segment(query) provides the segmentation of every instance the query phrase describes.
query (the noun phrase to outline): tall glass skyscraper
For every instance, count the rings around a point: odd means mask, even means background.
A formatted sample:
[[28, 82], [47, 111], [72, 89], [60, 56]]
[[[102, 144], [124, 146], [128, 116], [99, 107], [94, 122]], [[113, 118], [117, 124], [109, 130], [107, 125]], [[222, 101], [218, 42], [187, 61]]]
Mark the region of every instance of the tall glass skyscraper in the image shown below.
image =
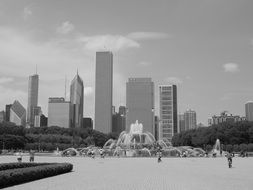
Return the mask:
[[70, 113], [71, 127], [82, 127], [83, 113], [84, 95], [84, 89], [83, 82], [79, 75], [77, 74], [74, 78], [71, 83], [70, 90]]
[[109, 133], [112, 132], [112, 99], [113, 77], [113, 56], [112, 52], [96, 52], [96, 71], [95, 92], [95, 124], [94, 126], [95, 130], [105, 133]]
[[171, 141], [174, 134], [178, 133], [178, 123], [177, 118], [178, 120], [177, 111], [177, 86], [175, 85], [163, 85], [159, 86], [159, 92], [160, 112], [160, 132], [159, 139], [163, 139], [163, 138], [167, 139]]
[[126, 84], [126, 107], [127, 111], [126, 116], [126, 131], [130, 131], [130, 125], [136, 122], [136, 120], [143, 125], [143, 130], [151, 133], [155, 136], [154, 127], [154, 83], [153, 83], [151, 78], [129, 78], [128, 82]]
[[36, 75], [29, 76], [28, 89], [28, 99], [27, 116], [27, 122], [28, 126], [34, 126], [34, 124], [35, 114], [33, 110], [38, 106], [38, 97], [39, 79], [39, 75], [35, 74]]
[[246, 103], [245, 106], [245, 110], [246, 120], [249, 121], [253, 121], [253, 101], [250, 101]]

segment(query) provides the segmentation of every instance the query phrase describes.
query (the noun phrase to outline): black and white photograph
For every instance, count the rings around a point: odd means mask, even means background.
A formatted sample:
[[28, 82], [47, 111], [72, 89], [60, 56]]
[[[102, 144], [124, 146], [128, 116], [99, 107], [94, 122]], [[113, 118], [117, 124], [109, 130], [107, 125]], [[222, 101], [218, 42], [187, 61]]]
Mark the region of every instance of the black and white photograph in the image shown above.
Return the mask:
[[13, 190], [185, 190], [253, 190], [253, 185], [253, 10], [253, 0], [0, 0], [0, 189]]

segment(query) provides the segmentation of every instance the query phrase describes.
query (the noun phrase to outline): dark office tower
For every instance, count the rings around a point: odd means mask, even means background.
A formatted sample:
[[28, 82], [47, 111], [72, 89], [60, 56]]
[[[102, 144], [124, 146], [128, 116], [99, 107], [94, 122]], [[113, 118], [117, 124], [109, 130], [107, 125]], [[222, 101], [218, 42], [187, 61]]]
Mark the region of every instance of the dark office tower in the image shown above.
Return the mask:
[[72, 80], [70, 88], [70, 118], [71, 127], [82, 127], [83, 113], [84, 95], [84, 89], [83, 82], [79, 75], [77, 74], [73, 80]]
[[5, 121], [9, 122], [10, 120], [10, 109], [12, 105], [13, 104], [7, 104], [5, 107]]
[[95, 122], [94, 129], [101, 132], [105, 133], [109, 133], [112, 132], [112, 98], [113, 76], [113, 56], [112, 52], [96, 52], [96, 74], [95, 79], [96, 77], [95, 86]]
[[161, 120], [160, 127], [160, 134], [159, 139], [167, 139], [171, 141], [173, 136], [178, 133], [178, 125], [177, 118], [178, 120], [177, 109], [177, 86], [175, 85], [162, 85], [160, 86], [159, 87], [159, 92], [160, 112], [160, 122]]
[[92, 129], [93, 127], [93, 122], [92, 118], [86, 117], [84, 118], [83, 119], [83, 128], [88, 128]]
[[28, 89], [28, 98], [27, 115], [27, 125], [30, 126], [34, 126], [34, 121], [35, 117], [34, 112], [33, 113], [34, 108], [38, 106], [38, 95], [39, 79], [39, 75], [35, 74], [36, 75], [29, 76]]
[[123, 116], [126, 116], [126, 107], [124, 106], [120, 106], [119, 109], [119, 114]]
[[154, 132], [155, 130], [154, 135], [155, 139], [158, 140], [159, 138], [159, 120], [158, 116], [155, 116], [155, 128]]
[[153, 83], [151, 78], [129, 78], [129, 79], [126, 85], [126, 105], [127, 109], [126, 118], [126, 131], [130, 131], [130, 125], [136, 122], [136, 120], [143, 125], [143, 130], [152, 133], [154, 136], [154, 83]]

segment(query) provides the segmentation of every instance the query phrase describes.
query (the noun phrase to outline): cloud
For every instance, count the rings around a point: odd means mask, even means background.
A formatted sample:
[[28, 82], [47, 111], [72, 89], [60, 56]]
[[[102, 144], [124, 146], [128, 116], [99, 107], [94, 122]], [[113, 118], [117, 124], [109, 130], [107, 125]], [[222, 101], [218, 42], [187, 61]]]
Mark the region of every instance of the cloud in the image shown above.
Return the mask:
[[134, 33], [130, 33], [126, 36], [129, 38], [135, 40], [152, 40], [161, 39], [165, 39], [170, 37], [167, 33], [153, 32], [132, 32]]
[[227, 72], [234, 73], [239, 72], [239, 65], [236, 63], [227, 63], [223, 65], [224, 71]]
[[27, 20], [33, 13], [31, 9], [31, 6], [26, 6], [28, 7], [24, 7], [23, 14], [24, 21], [25, 20]]
[[116, 51], [122, 50], [130, 48], [139, 48], [140, 46], [141, 45], [137, 42], [129, 38], [119, 35], [99, 35], [95, 36], [84, 36], [79, 39], [82, 43], [83, 42], [86, 49], [94, 51], [99, 51], [103, 50]]
[[10, 77], [1, 77], [0, 80], [0, 84], [3, 84], [8, 83], [13, 81], [14, 79]]
[[143, 61], [139, 63], [139, 65], [144, 66], [148, 66], [152, 64], [152, 63], [144, 61]]
[[0, 86], [1, 97], [0, 100], [0, 104], [2, 107], [0, 108], [4, 109], [4, 106], [7, 104], [13, 103], [15, 99], [16, 100], [19, 100], [24, 107], [26, 107], [27, 99], [27, 93], [23, 92], [25, 91], [19, 90], [8, 88], [6, 88], [2, 86]]
[[71, 32], [75, 29], [74, 25], [68, 21], [63, 22], [59, 27], [58, 26], [56, 30], [57, 32], [58, 33], [63, 34], [67, 34]]
[[166, 81], [173, 84], [182, 84], [183, 82], [180, 78], [174, 77], [170, 77], [166, 78]]

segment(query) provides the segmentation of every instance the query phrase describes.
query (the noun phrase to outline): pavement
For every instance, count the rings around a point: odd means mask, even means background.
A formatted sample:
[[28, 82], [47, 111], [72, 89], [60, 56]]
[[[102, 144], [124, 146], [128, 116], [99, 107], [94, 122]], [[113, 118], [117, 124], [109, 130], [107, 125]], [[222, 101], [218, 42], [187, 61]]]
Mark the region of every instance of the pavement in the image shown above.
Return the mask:
[[[238, 157], [233, 159], [233, 167], [229, 170], [226, 157], [208, 158], [162, 158], [162, 163], [157, 163], [157, 158], [95, 158], [95, 159], [84, 157], [51, 157], [35, 156], [35, 162], [68, 162], [73, 164], [74, 168], [72, 172], [31, 182], [7, 188], [5, 189], [24, 190], [78, 190], [82, 189], [89, 190], [253, 190], [253, 157], [243, 158]], [[16, 162], [16, 156], [0, 156], [0, 162]], [[24, 156], [22, 161], [28, 161], [29, 157]]]

